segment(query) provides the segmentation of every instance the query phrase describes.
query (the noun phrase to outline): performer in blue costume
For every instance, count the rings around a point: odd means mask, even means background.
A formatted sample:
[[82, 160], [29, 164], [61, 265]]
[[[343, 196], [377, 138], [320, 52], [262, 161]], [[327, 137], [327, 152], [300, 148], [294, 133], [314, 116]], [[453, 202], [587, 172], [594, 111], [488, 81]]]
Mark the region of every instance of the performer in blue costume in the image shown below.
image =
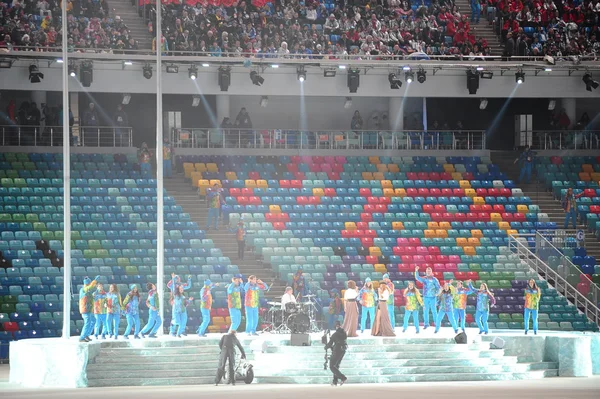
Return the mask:
[[200, 292], [200, 298], [201, 302], [200, 306], [202, 317], [202, 323], [198, 329], [197, 332], [200, 337], [206, 337], [206, 331], [210, 323], [211, 319], [211, 314], [212, 302], [213, 300], [211, 290], [219, 284], [214, 284], [208, 279], [204, 280], [204, 285]]
[[158, 293], [154, 284], [148, 282], [146, 286], [148, 290], [148, 296], [146, 301], [146, 305], [149, 309], [149, 318], [146, 326], [142, 329], [141, 334], [142, 338], [145, 338], [144, 334], [151, 333], [147, 336], [150, 338], [157, 338], [156, 334], [162, 325], [162, 320], [159, 313], [160, 308], [159, 299]]
[[432, 314], [434, 324], [437, 319], [437, 298], [440, 288], [440, 284], [437, 278], [433, 274], [432, 270], [429, 266], [426, 270], [426, 274], [423, 278], [418, 275], [419, 267], [418, 265], [415, 269], [415, 279], [419, 282], [423, 284], [423, 297], [424, 309], [423, 311], [424, 329], [429, 328], [429, 310]]

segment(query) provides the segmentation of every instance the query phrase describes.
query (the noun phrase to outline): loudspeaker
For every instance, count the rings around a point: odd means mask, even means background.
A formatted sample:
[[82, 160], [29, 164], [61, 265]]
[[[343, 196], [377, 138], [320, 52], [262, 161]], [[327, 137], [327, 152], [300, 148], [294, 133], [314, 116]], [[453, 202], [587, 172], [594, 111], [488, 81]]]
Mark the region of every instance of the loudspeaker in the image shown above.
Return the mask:
[[455, 342], [458, 344], [467, 344], [467, 336], [465, 332], [462, 332], [460, 333], [454, 337]]
[[505, 341], [502, 339], [498, 337], [495, 337], [490, 345], [490, 349], [503, 349], [505, 345]]
[[291, 346], [310, 346], [311, 343], [309, 334], [299, 333], [292, 333], [291, 336]]

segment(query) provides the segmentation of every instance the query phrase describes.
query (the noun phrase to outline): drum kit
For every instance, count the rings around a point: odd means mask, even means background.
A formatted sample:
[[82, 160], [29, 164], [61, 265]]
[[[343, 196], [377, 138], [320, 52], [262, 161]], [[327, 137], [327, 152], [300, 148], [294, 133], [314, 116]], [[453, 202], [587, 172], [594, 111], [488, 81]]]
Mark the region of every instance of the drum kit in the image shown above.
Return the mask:
[[316, 304], [313, 300], [317, 295], [309, 294], [302, 297], [304, 301], [299, 303], [289, 302], [284, 306], [279, 302], [268, 302], [269, 308], [266, 319], [267, 328], [265, 330], [270, 332], [283, 334], [290, 333], [303, 333], [320, 332], [321, 330], [316, 319], [318, 312]]

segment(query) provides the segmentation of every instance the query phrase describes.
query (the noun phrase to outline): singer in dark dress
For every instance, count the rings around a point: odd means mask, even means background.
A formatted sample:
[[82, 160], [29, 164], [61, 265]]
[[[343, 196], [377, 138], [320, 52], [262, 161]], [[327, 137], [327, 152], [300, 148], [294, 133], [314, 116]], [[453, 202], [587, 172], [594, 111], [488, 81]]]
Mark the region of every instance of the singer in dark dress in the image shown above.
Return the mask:
[[336, 331], [332, 334], [328, 343], [325, 347], [325, 349], [332, 349], [332, 354], [330, 360], [330, 369], [333, 374], [333, 378], [332, 385], [338, 385], [338, 380], [340, 381], [340, 385], [342, 385], [346, 382], [347, 378], [339, 369], [342, 360], [346, 352], [347, 346], [347, 335], [345, 330], [341, 326], [338, 321], [336, 324]]
[[235, 385], [234, 365], [235, 361], [235, 346], [239, 349], [243, 360], [246, 358], [244, 350], [236, 336], [236, 331], [233, 330], [227, 334], [223, 335], [220, 341], [219, 346], [221, 350], [219, 360], [219, 364], [215, 381], [215, 385], [219, 384], [225, 372], [226, 363], [228, 362], [230, 384]]

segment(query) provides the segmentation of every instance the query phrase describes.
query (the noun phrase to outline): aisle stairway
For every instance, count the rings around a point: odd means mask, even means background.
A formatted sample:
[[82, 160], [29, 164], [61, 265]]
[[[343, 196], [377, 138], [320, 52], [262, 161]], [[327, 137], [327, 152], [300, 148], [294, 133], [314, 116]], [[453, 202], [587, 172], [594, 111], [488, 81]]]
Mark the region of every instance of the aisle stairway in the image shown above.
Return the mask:
[[[565, 214], [560, 202], [554, 198], [552, 192], [546, 191], [543, 185], [537, 180], [534, 170], [531, 184], [521, 183], [517, 183], [520, 171], [519, 163], [514, 164], [514, 160], [519, 157], [519, 153], [513, 152], [492, 152], [492, 161], [500, 167], [522, 190], [525, 195], [530, 197], [533, 203], [538, 205], [542, 213], [548, 214], [551, 222], [555, 222], [560, 229], [564, 224]], [[594, 234], [588, 231], [579, 221], [576, 228], [584, 230], [585, 234], [585, 246], [587, 254], [600, 260], [600, 242], [595, 238]], [[572, 228], [571, 224], [568, 228]]]
[[[471, 24], [471, 31], [474, 32], [476, 39], [481, 37], [487, 40], [488, 44], [491, 49], [491, 55], [496, 56], [501, 55], [503, 50], [501, 47], [500, 40], [494, 31], [493, 26], [489, 24], [487, 18], [484, 14], [483, 8], [479, 24]], [[462, 15], [467, 15], [470, 22], [471, 13], [470, 0], [456, 0], [455, 4], [458, 6]]]
[[113, 0], [109, 3], [112, 8], [112, 17], [120, 16], [130, 30], [131, 34], [138, 43], [139, 50], [151, 49], [152, 38], [148, 32], [148, 28], [144, 23], [143, 19], [139, 17], [137, 7], [128, 0]]
[[[213, 240], [215, 247], [220, 248], [225, 256], [230, 258], [233, 264], [238, 264], [241, 273], [246, 277], [250, 275], [255, 275], [270, 285], [272, 284], [271, 289], [265, 293], [265, 297], [270, 301], [274, 300], [278, 301], [283, 293], [285, 287], [285, 283], [273, 277], [270, 268], [266, 268], [261, 261], [257, 260], [253, 253], [247, 248], [243, 262], [238, 259], [237, 246], [235, 239], [235, 235], [220, 220], [220, 226], [218, 232], [213, 229], [206, 231], [206, 237]], [[198, 224], [199, 228], [204, 229], [206, 226], [208, 209], [204, 198], [199, 197], [197, 191], [191, 189], [189, 182], [185, 182], [182, 177], [178, 176], [171, 179], [165, 179], [165, 188], [176, 200], [178, 204], [182, 206], [185, 212], [190, 214], [191, 219]]]

